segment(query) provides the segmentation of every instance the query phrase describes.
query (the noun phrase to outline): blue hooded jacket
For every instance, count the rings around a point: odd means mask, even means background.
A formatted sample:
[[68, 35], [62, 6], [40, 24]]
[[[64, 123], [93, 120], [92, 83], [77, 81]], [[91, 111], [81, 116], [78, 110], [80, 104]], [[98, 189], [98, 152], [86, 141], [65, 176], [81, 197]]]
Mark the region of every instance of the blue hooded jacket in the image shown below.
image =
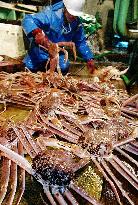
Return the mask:
[[[65, 41], [63, 42], [67, 42], [71, 41], [75, 43], [77, 51], [81, 54], [82, 58], [86, 61], [90, 59], [93, 59], [93, 54], [88, 45], [87, 44], [83, 27], [78, 17], [74, 22], [72, 22], [67, 24], [64, 23], [64, 17], [63, 13], [64, 5], [62, 1], [59, 2], [54, 4], [46, 7], [42, 11], [35, 14], [30, 14], [26, 15], [22, 22], [22, 26], [31, 43], [31, 47], [27, 55], [24, 60], [24, 62], [29, 69], [33, 71], [35, 71], [38, 66], [49, 58], [49, 54], [35, 44], [34, 40], [31, 34], [34, 29], [38, 28], [42, 29], [47, 36], [48, 36], [49, 40], [55, 43]], [[61, 71], [62, 67], [66, 67], [62, 69], [65, 69], [70, 66], [68, 61], [65, 66], [64, 63], [64, 58], [62, 53], [61, 57], [60, 62]]]

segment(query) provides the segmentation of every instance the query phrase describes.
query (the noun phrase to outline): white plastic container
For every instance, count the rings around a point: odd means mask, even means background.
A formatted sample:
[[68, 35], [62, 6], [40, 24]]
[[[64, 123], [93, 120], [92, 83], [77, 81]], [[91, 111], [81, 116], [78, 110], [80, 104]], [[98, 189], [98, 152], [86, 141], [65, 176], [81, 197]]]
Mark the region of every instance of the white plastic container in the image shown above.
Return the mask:
[[23, 37], [23, 31], [21, 26], [17, 25], [8, 24], [0, 23], [0, 55], [4, 55], [9, 56], [13, 58], [15, 58], [23, 56], [25, 53], [25, 49]]

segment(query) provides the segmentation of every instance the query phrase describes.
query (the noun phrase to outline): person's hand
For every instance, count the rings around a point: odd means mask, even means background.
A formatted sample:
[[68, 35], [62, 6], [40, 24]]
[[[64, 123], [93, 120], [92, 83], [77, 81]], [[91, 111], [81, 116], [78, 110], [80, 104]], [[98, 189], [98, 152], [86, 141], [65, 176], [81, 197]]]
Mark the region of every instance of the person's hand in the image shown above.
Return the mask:
[[46, 49], [47, 49], [48, 52], [50, 56], [50, 58], [54, 58], [58, 52], [58, 47], [56, 43], [52, 43], [44, 33], [41, 29], [37, 28], [38, 29], [33, 30], [32, 35], [34, 36], [35, 42], [37, 45], [41, 45], [42, 46]]
[[94, 73], [95, 69], [95, 66], [94, 61], [95, 60], [91, 59], [87, 61], [87, 67], [89, 71], [91, 74]]
[[49, 44], [49, 39], [48, 38], [40, 28], [38, 28], [34, 30], [33, 29], [32, 34], [35, 40], [35, 42], [37, 45], [41, 45], [47, 48]]

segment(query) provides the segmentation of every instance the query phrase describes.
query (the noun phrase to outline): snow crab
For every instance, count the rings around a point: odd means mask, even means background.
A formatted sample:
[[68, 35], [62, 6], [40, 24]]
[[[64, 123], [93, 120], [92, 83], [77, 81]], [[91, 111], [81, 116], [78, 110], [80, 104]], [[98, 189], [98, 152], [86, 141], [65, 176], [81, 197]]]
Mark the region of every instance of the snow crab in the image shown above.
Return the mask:
[[102, 71], [99, 70], [96, 74], [97, 77], [98, 75], [99, 80], [103, 81], [107, 81], [105, 82], [112, 80], [120, 80], [120, 76], [124, 74], [128, 71], [128, 68], [123, 69], [125, 70], [120, 71], [116, 68], [118, 67], [108, 66], [104, 68], [103, 67]]
[[[66, 49], [65, 51], [65, 47], [67, 47], [71, 49], [72, 49], [75, 61], [76, 59], [76, 50], [75, 43], [71, 42], [60, 42], [56, 43], [56, 50], [54, 45], [54, 50], [52, 46], [48, 49], [49, 55], [50, 53], [52, 54], [49, 58], [49, 59], [46, 64], [46, 71], [47, 69], [48, 64], [50, 64], [50, 71], [51, 75], [57, 68], [57, 71], [61, 74], [60, 68], [59, 65], [59, 52], [63, 52], [65, 55], [65, 63], [68, 59], [68, 53]], [[40, 45], [40, 47], [47, 51], [47, 49], [43, 46]]]
[[[137, 140], [138, 132], [137, 127], [132, 136], [133, 127], [135, 127], [133, 123], [122, 117], [112, 118], [99, 109], [104, 105], [100, 98], [96, 108], [99, 112], [95, 118], [91, 111], [86, 107], [87, 119], [82, 118], [77, 114], [79, 105], [76, 105], [76, 110], [65, 106], [69, 102], [68, 97], [63, 91], [53, 88], [47, 92], [47, 94], [37, 101], [32, 117], [32, 121], [28, 120], [23, 124], [15, 125], [13, 124], [9, 126], [8, 133], [6, 136], [10, 136], [7, 141], [3, 131], [0, 145], [1, 155], [3, 159], [2, 174], [3, 188], [1, 188], [1, 200], [10, 200], [9, 204], [12, 204], [16, 190], [17, 182], [17, 166], [19, 166], [22, 174], [22, 187], [18, 196], [17, 205], [19, 202], [24, 190], [23, 186], [25, 182], [25, 171], [26, 171], [37, 179], [43, 187], [45, 193], [51, 204], [52, 205], [57, 203], [61, 204], [69, 204], [68, 200], [72, 204], [79, 204], [70, 190], [74, 190], [86, 200], [92, 204], [97, 205], [101, 203], [91, 197], [83, 190], [74, 183], [74, 176], [77, 171], [89, 163], [94, 163], [103, 176], [110, 185], [114, 193], [119, 204], [122, 205], [121, 195], [132, 205], [134, 205], [136, 199], [132, 200], [128, 193], [128, 190], [125, 191], [119, 180], [123, 180], [117, 177], [119, 173], [135, 191], [138, 189], [138, 181], [135, 171], [131, 172], [133, 166], [136, 171], [138, 165], [137, 162], [133, 156], [137, 156]], [[5, 199], [5, 194], [10, 180], [14, 184], [10, 185], [14, 188], [10, 194], [10, 198]], [[30, 163], [22, 156], [25, 151], [32, 158], [32, 163]], [[34, 137], [34, 131], [40, 132], [36, 139]], [[48, 147], [57, 148], [54, 150], [48, 150]], [[127, 164], [132, 164], [131, 169]], [[7, 169], [6, 176], [4, 170]], [[122, 161], [122, 158], [127, 160]]]
[[34, 108], [36, 103], [41, 97], [47, 93], [50, 88], [56, 88], [60, 89], [65, 90], [68, 92], [72, 92], [74, 93], [78, 91], [100, 91], [101, 89], [99, 85], [95, 83], [88, 84], [87, 82], [81, 80], [79, 81], [67, 76], [64, 77], [55, 72], [51, 75], [51, 72], [47, 71], [46, 73], [37, 72], [39, 73], [24, 72], [16, 73], [8, 75], [9, 74], [4, 72], [0, 73], [0, 103], [4, 106], [3, 113], [6, 109], [6, 105], [9, 104], [14, 104], [32, 109]]
[[[94, 164], [110, 186], [116, 198], [117, 204], [129, 204], [134, 205], [137, 203], [136, 194], [132, 195], [132, 190], [137, 194], [138, 187], [137, 170], [138, 164], [136, 159], [138, 152], [138, 147], [137, 142], [138, 134], [137, 125], [130, 116], [131, 112], [124, 112], [124, 108], [127, 110], [129, 106], [134, 107], [133, 111], [137, 109], [137, 95], [128, 99], [119, 101], [116, 97], [116, 91], [111, 88], [103, 88], [97, 84], [91, 84], [81, 81], [74, 80], [71, 78], [65, 77], [55, 74], [57, 78], [53, 80], [48, 72], [42, 75], [38, 74], [28, 74], [22, 77], [15, 78], [10, 85], [10, 92], [12, 90], [14, 83], [18, 81], [19, 85], [23, 84], [24, 91], [22, 99], [26, 99], [25, 103], [33, 102], [32, 111], [28, 118], [22, 123], [17, 124], [11, 123], [5, 124], [0, 127], [0, 136], [1, 178], [2, 184], [0, 190], [0, 203], [12, 204], [14, 199], [15, 204], [19, 204], [21, 200], [25, 187], [25, 172], [27, 172], [35, 178], [42, 186], [46, 197], [51, 205], [59, 204], [63, 205], [71, 204], [75, 205], [79, 204], [74, 194], [74, 191], [90, 203], [94, 205], [102, 204], [91, 196], [74, 182], [75, 176], [80, 169], [90, 164]], [[32, 79], [31, 84], [25, 84], [24, 81], [31, 81], [28, 79]], [[26, 90], [28, 95], [24, 95]], [[29, 156], [29, 159], [24, 156], [25, 155]], [[12, 97], [9, 94], [8, 99]], [[20, 98], [18, 98], [17, 103], [19, 102]], [[36, 76], [39, 76], [36, 81]]]
[[[135, 173], [130, 171], [130, 169], [121, 159], [122, 155], [124, 157], [137, 168], [138, 164], [137, 161], [127, 153], [132, 153], [137, 155], [137, 143], [136, 139], [138, 130], [136, 129], [132, 136], [128, 139], [122, 139], [114, 143], [101, 143], [96, 146], [90, 142], [86, 139], [87, 135], [86, 134], [85, 139], [81, 139], [79, 145], [75, 144], [64, 142], [60, 140], [43, 136], [42, 135], [35, 140], [30, 132], [25, 125], [21, 124], [17, 126], [13, 125], [12, 130], [17, 137], [16, 144], [14, 140], [14, 148], [11, 149], [7, 143], [0, 144], [1, 155], [3, 159], [2, 174], [3, 184], [1, 190], [1, 199], [4, 199], [6, 191], [8, 184], [8, 180], [12, 181], [12, 189], [7, 204], [12, 204], [13, 199], [15, 194], [17, 183], [17, 166], [19, 166], [22, 173], [22, 187], [25, 179], [25, 171], [26, 171], [37, 179], [42, 185], [45, 193], [51, 205], [62, 204], [68, 204], [69, 202], [76, 205], [79, 204], [71, 192], [71, 190], [74, 190], [86, 200], [92, 204], [97, 205], [102, 204], [95, 199], [91, 197], [83, 190], [74, 183], [73, 179], [75, 172], [88, 164], [92, 162], [96, 165], [98, 169], [103, 175], [110, 185], [114, 193], [119, 204], [122, 204], [122, 198], [120, 197], [121, 193], [124, 199], [125, 197], [129, 203], [134, 205], [135, 201], [132, 200], [127, 191], [125, 191], [119, 180], [114, 173], [113, 169], [125, 179], [132, 187], [137, 190], [138, 188], [138, 181]], [[32, 164], [27, 161], [22, 155], [23, 151], [24, 149], [29, 154], [32, 159]], [[23, 193], [23, 186], [18, 197], [18, 205], [20, 200]], [[56, 149], [48, 149], [48, 147], [53, 147]], [[6, 167], [6, 172], [4, 171]]]
[[[89, 159], [85, 158], [78, 160], [75, 159], [75, 155], [65, 149], [61, 149], [49, 150], [45, 147], [41, 144], [42, 140], [38, 138], [36, 143], [26, 127], [22, 125], [18, 126], [12, 126], [12, 131], [17, 138], [10, 144], [6, 142], [0, 144], [1, 156], [3, 160], [2, 167], [2, 171], [1, 178], [2, 182], [0, 195], [1, 197], [1, 203], [12, 204], [15, 196], [17, 185], [17, 165], [19, 168], [20, 174], [20, 186], [17, 193], [16, 197], [15, 204], [19, 204], [21, 198], [24, 191], [25, 179], [25, 171], [26, 171], [37, 179], [37, 181], [41, 183], [43, 187], [45, 193], [51, 204], [57, 204], [57, 202], [60, 204], [68, 204], [62, 195], [64, 195], [71, 204], [78, 204], [75, 198], [72, 194], [68, 189], [69, 185], [80, 194], [87, 200], [93, 204], [100, 204], [96, 200], [89, 196], [82, 190], [77, 188], [73, 183], [72, 179], [75, 172], [79, 169], [84, 166], [88, 163]], [[23, 156], [24, 150], [28, 153], [32, 159], [32, 166]], [[8, 198], [6, 198], [6, 193], [9, 184], [11, 188], [9, 195], [8, 193]]]

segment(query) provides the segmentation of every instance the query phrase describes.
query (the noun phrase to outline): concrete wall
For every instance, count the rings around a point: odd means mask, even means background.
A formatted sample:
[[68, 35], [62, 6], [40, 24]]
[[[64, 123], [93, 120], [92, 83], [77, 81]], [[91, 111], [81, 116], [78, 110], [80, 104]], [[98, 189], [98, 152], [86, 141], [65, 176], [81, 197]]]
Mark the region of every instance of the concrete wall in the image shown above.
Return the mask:
[[89, 14], [95, 15], [97, 11], [100, 12], [103, 22], [103, 24], [105, 24], [107, 20], [107, 18], [106, 20], [109, 10], [113, 9], [111, 10], [113, 10], [114, 6], [113, 5], [113, 0], [106, 0], [101, 4], [102, 5], [98, 4], [99, 0], [86, 0], [86, 2], [85, 6], [84, 11]]
[[86, 2], [84, 10], [86, 13], [94, 15], [97, 13], [95, 12], [99, 12], [102, 22], [103, 28], [102, 28], [105, 44], [110, 44], [106, 46], [110, 47], [111, 42], [112, 44], [113, 32], [114, 34], [113, 27], [113, 21], [114, 9], [113, 0], [105, 0], [102, 4], [98, 4], [99, 0], [86, 0]]

